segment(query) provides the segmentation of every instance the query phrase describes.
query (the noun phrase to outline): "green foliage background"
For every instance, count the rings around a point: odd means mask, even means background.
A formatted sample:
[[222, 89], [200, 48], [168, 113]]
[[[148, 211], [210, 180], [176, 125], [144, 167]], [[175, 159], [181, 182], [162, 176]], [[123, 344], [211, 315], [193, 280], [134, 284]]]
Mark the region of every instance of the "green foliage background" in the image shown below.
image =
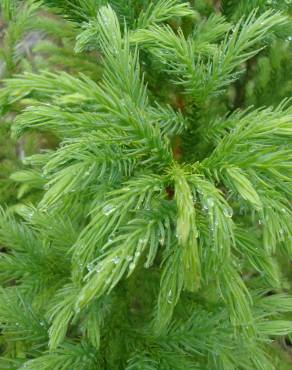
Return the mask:
[[28, 1], [2, 0], [1, 91], [0, 186], [1, 194], [0, 241], [2, 248], [0, 263], [0, 281], [1, 369], [60, 370], [122, 369], [131, 370], [179, 370], [287, 369], [291, 367], [292, 298], [291, 293], [292, 217], [291, 202], [292, 117], [291, 100], [292, 5], [290, 1], [239, 1], [117, 0], [108, 2], [100, 0]]

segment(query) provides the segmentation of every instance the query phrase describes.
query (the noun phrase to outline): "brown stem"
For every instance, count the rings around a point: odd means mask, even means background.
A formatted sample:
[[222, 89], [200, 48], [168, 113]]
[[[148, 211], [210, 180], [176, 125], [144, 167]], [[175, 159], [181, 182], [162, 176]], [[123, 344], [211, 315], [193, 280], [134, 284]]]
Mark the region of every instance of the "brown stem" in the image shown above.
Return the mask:
[[18, 157], [22, 162], [25, 157], [25, 142], [24, 138], [22, 138], [17, 142], [16, 147], [16, 153]]
[[177, 135], [174, 139], [173, 151], [174, 159], [178, 161], [181, 159], [182, 155], [182, 141], [181, 137]]
[[217, 14], [221, 14], [221, 0], [214, 0], [214, 3], [215, 11]]
[[234, 101], [234, 109], [243, 108], [244, 108], [245, 104], [246, 90], [247, 85], [253, 76], [254, 66], [255, 65], [257, 60], [256, 58], [251, 58], [253, 59], [249, 59], [246, 63], [246, 70], [244, 75], [242, 79], [237, 81], [235, 85], [236, 91], [236, 93]]

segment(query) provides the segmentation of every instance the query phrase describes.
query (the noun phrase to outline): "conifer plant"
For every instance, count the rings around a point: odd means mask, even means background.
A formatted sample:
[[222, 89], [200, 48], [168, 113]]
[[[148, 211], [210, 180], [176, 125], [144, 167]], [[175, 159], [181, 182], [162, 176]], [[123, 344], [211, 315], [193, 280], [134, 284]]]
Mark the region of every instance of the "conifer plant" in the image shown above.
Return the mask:
[[[80, 64], [81, 55], [73, 52], [77, 31], [72, 23], [66, 22], [54, 15], [39, 1], [0, 0], [0, 80], [11, 77], [17, 73], [27, 71], [67, 69], [73, 75], [78, 64], [78, 71], [86, 72], [89, 76], [98, 74], [96, 65], [91, 62], [90, 55], [81, 67]], [[14, 171], [22, 169], [21, 159], [40, 148], [50, 147], [55, 142], [55, 138], [51, 135], [35, 132], [30, 132], [18, 139], [10, 137], [9, 129], [14, 117], [24, 106], [17, 101], [7, 104], [5, 93], [0, 91], [1, 96], [0, 137], [0, 203], [13, 204], [18, 199], [26, 197], [37, 198], [39, 194], [36, 188], [27, 185], [25, 180], [30, 178], [18, 174], [10, 176]], [[19, 183], [14, 182], [18, 179], [23, 180]], [[39, 174], [35, 172], [34, 176], [38, 178]], [[35, 185], [39, 186], [40, 182], [36, 181]]]
[[[90, 75], [80, 66], [80, 75], [70, 71], [27, 73], [5, 80], [0, 101], [8, 108], [17, 101], [23, 108], [12, 124], [13, 138], [35, 131], [53, 134], [59, 139], [56, 148], [32, 155], [23, 159], [28, 171], [22, 171], [13, 177], [27, 186], [43, 188], [41, 200], [31, 204], [22, 204], [12, 210], [4, 206], [0, 217], [0, 240], [3, 247], [0, 262], [1, 292], [0, 296], [1, 350], [0, 369], [53, 370], [254, 370], [289, 369], [289, 363], [281, 348], [284, 340], [288, 343], [292, 328], [292, 300], [286, 265], [292, 259], [291, 162], [292, 108], [284, 86], [275, 102], [269, 97], [270, 107], [261, 107], [255, 86], [261, 74], [250, 80], [248, 74], [260, 68], [259, 60], [270, 60], [274, 45], [280, 45], [286, 56], [291, 52], [289, 6], [277, 10], [267, 1], [238, 2], [238, 9], [232, 1], [218, 2], [189, 2], [174, 0], [132, 1], [43, 1], [44, 6], [73, 24], [78, 33], [75, 50], [79, 62], [90, 59]], [[245, 106], [245, 102], [255, 104], [255, 108]], [[93, 56], [97, 67], [91, 67]]]

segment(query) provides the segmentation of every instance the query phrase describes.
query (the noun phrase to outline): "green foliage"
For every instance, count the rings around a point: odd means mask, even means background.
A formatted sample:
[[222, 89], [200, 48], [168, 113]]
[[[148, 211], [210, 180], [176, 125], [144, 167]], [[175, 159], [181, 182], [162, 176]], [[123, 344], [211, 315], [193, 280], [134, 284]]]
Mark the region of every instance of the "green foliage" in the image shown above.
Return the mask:
[[[239, 21], [232, 1], [223, 3], [222, 12], [227, 16], [211, 13], [213, 2], [198, 2], [193, 9], [189, 3], [174, 0], [144, 1], [114, 1], [109, 5], [102, 1], [44, 1], [45, 5], [70, 21], [48, 21], [43, 24], [52, 38], [57, 37], [64, 22], [68, 54], [59, 71], [50, 71], [52, 65], [64, 55], [59, 45], [45, 41], [39, 46], [38, 53], [48, 53], [43, 72], [28, 71], [4, 80], [0, 98], [7, 109], [18, 108], [11, 131], [15, 140], [32, 133], [53, 134], [60, 143], [48, 150], [26, 156], [24, 162], [29, 168], [14, 173], [10, 179], [21, 184], [20, 193], [38, 192], [40, 200], [18, 204], [0, 212], [0, 242], [4, 247], [0, 261], [0, 323], [3, 335], [0, 367], [9, 369], [54, 370], [86, 369], [169, 370], [177, 369], [264, 370], [285, 368], [282, 349], [277, 338], [287, 337], [292, 333], [290, 283], [282, 261], [292, 259], [291, 162], [292, 109], [287, 95], [291, 81], [284, 78], [291, 49], [288, 40], [281, 40], [277, 30], [290, 22], [289, 13], [280, 13], [278, 7], [264, 6], [257, 11], [252, 4], [238, 3], [238, 9], [248, 8]], [[273, 82], [284, 85], [273, 99], [261, 67], [274, 66]], [[5, 2], [5, 17], [12, 21], [14, 8]], [[283, 57], [275, 57], [277, 45], [283, 50]], [[74, 56], [72, 40], [75, 35], [76, 41]], [[86, 57], [89, 64], [78, 65]], [[257, 108], [246, 108], [252, 102]], [[272, 107], [261, 107], [268, 102]]]
[[[281, 23], [285, 20], [280, 14], [267, 12], [256, 19], [254, 11], [245, 21], [237, 23], [217, 49], [216, 49], [209, 55], [208, 50], [212, 50], [211, 45], [204, 40], [191, 36], [186, 40], [181, 30], [177, 36], [169, 26], [163, 27], [159, 27], [155, 26], [148, 31], [140, 30], [133, 36], [133, 40], [140, 44], [149, 44], [150, 50], [162, 63], [166, 64], [166, 71], [177, 78], [174, 83], [182, 85], [188, 94], [194, 99], [194, 103], [198, 106], [206, 105], [211, 97], [215, 96], [238, 77], [237, 67], [258, 53], [260, 49], [254, 48], [250, 50], [254, 45], [264, 38], [267, 31], [272, 27]], [[218, 22], [215, 26], [217, 35], [213, 33], [215, 39], [224, 31], [223, 24], [227, 28], [226, 24]], [[201, 53], [206, 48], [208, 60], [203, 61]], [[211, 21], [206, 29], [215, 25]]]
[[[92, 64], [93, 56], [88, 56], [88, 62], [84, 64], [83, 68], [79, 68], [81, 57], [77, 57], [73, 50], [76, 32], [71, 24], [49, 14], [40, 1], [22, 1], [3, 0], [1, 4], [1, 21], [3, 25], [3, 31], [1, 37], [0, 66], [0, 78], [7, 78], [18, 72], [42, 69], [52, 69], [65, 68], [73, 74], [78, 65], [78, 72], [83, 71], [98, 78], [99, 70], [96, 63]], [[34, 180], [30, 181], [28, 177], [22, 180], [22, 184], [18, 188], [13, 180], [18, 181], [19, 175], [10, 177], [11, 173], [20, 168], [23, 157], [42, 149], [55, 145], [56, 139], [51, 135], [28, 134], [17, 140], [11, 139], [9, 129], [14, 117], [23, 107], [16, 102], [10, 102], [4, 90], [0, 97], [1, 103], [1, 128], [0, 145], [1, 149], [0, 166], [0, 183], [1, 203], [11, 204], [18, 199], [25, 197], [33, 199], [37, 198], [39, 194], [30, 190], [35, 189], [42, 189], [43, 181], [36, 172]], [[49, 56], [50, 51], [53, 55]], [[29, 181], [32, 186], [28, 185]]]
[[279, 10], [284, 11], [284, 10], [291, 13], [292, 9], [292, 5], [290, 0], [252, 0], [248, 1], [241, 0], [237, 1], [231, 0], [223, 0], [222, 3], [223, 12], [229, 16], [236, 19], [242, 17], [242, 13], [243, 14], [250, 12], [254, 9], [258, 8], [261, 12], [271, 8]]

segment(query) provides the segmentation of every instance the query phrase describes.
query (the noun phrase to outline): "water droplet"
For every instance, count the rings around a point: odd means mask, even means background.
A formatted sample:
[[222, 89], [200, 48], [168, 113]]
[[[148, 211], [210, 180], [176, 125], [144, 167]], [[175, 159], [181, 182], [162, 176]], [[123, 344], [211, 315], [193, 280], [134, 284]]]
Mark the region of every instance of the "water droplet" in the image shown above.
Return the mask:
[[120, 261], [120, 257], [119, 256], [115, 256], [112, 260], [112, 261], [116, 266]]
[[146, 238], [140, 238], [138, 242], [138, 244], [141, 248], [142, 247], [147, 243], [148, 239]]
[[212, 198], [208, 198], [206, 202], [207, 202], [208, 207], [211, 208], [214, 206], [214, 199]]
[[15, 325], [18, 326], [19, 326], [19, 323], [17, 321]]
[[111, 233], [108, 238], [108, 242], [111, 243], [114, 241], [115, 237], [115, 233]]
[[282, 212], [284, 213], [288, 213], [287, 212], [285, 208], [282, 208]]
[[165, 242], [164, 238], [160, 238], [159, 241], [160, 245], [163, 246]]
[[28, 219], [31, 220], [33, 216], [34, 213], [33, 212], [29, 212], [27, 215]]
[[112, 52], [114, 54], [118, 54], [118, 49], [114, 46], [113, 45]]
[[102, 14], [101, 17], [104, 24], [106, 27], [109, 23], [109, 21], [106, 15]]
[[42, 321], [40, 321], [40, 326], [44, 327], [45, 323]]
[[170, 304], [172, 304], [173, 303], [172, 290], [169, 290], [167, 298], [167, 302]]
[[129, 266], [129, 270], [132, 270], [130, 271], [135, 270], [133, 269], [137, 266], [136, 265], [133, 261]]
[[98, 264], [95, 269], [97, 273], [101, 272], [103, 269], [102, 264]]
[[231, 218], [232, 218], [233, 214], [233, 212], [232, 208], [227, 207], [223, 209], [223, 213], [226, 217]]
[[84, 175], [87, 177], [90, 175], [90, 171], [86, 171]]
[[87, 263], [87, 269], [90, 273], [91, 272], [94, 270], [94, 266], [93, 263], [89, 263], [88, 265]]
[[131, 261], [133, 260], [133, 256], [129, 255], [125, 257], [126, 261], [130, 262]]
[[110, 204], [106, 204], [108, 205], [104, 206], [103, 211], [103, 213], [107, 216], [114, 212], [116, 209], [117, 208]]
[[263, 223], [263, 222], [260, 218], [258, 221], [259, 226], [260, 225], [264, 224]]

